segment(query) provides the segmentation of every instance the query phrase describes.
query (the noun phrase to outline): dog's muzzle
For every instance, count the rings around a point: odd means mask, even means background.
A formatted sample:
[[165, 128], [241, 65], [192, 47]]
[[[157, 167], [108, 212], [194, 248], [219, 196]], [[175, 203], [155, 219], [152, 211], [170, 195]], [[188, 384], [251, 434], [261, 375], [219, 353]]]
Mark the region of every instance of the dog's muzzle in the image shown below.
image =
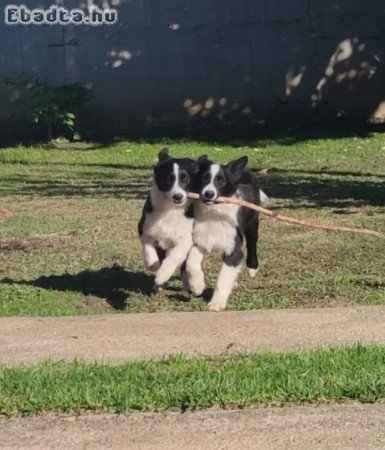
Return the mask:
[[214, 202], [216, 195], [214, 191], [208, 190], [201, 194], [201, 199], [203, 203], [207, 204], [211, 204]]
[[183, 194], [179, 193], [177, 194], [173, 194], [172, 197], [173, 202], [177, 204], [182, 204], [186, 198]]

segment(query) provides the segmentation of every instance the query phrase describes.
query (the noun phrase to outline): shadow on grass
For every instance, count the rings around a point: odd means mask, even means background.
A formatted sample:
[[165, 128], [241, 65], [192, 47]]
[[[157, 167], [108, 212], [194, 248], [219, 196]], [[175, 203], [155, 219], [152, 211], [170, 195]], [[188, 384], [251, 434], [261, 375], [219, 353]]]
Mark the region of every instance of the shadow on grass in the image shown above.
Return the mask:
[[[293, 201], [293, 205], [288, 205], [284, 208], [293, 209], [304, 207], [301, 202], [310, 203], [313, 208], [356, 206], [385, 206], [385, 188], [384, 175], [351, 173], [346, 173], [346, 179], [344, 173], [305, 171], [289, 171], [272, 169], [266, 177], [260, 178], [261, 186], [272, 199], [284, 199]], [[60, 196], [69, 197], [104, 198], [108, 197], [134, 199], [144, 199], [149, 193], [149, 182], [147, 178], [141, 177], [129, 177], [126, 181], [108, 180], [84, 180], [73, 182], [62, 180], [38, 180], [20, 176], [14, 177], [4, 177], [1, 181], [7, 185], [0, 188], [1, 195], [25, 195], [51, 197]], [[377, 179], [370, 181], [359, 177], [371, 177]]]
[[318, 171], [314, 170], [305, 170], [297, 169], [293, 170], [289, 169], [280, 169], [272, 168], [269, 172], [274, 174], [276, 172], [282, 174], [295, 174], [298, 176], [302, 175], [305, 176], [314, 175], [318, 178], [322, 175], [340, 177], [368, 177], [381, 179], [385, 179], [385, 174], [372, 173], [368, 172], [359, 171], [346, 171], [330, 170], [327, 166]]
[[[63, 168], [68, 167], [90, 167], [99, 168], [118, 169], [134, 171], [146, 171], [149, 173], [152, 171], [153, 167], [152, 165], [137, 165], [121, 163], [97, 163], [67, 162], [63, 162], [51, 161], [47, 164], [56, 168], [58, 168], [59, 171], [61, 166]], [[18, 166], [22, 165], [27, 166], [31, 166], [46, 167], [46, 163], [39, 161], [29, 161], [27, 162], [23, 159], [16, 159], [4, 162], [8, 166], [14, 165]]]
[[[48, 179], [39, 180], [18, 175], [7, 177], [2, 177], [2, 182], [6, 186], [0, 187], [0, 191], [5, 195], [36, 195], [50, 197], [60, 196], [71, 197], [89, 197], [93, 198], [100, 197], [105, 197], [146, 198], [150, 187], [148, 178], [140, 177], [127, 177], [126, 181], [108, 180], [95, 179], [91, 180], [82, 180], [72, 181]], [[95, 177], [100, 176], [100, 174], [95, 174]]]
[[[317, 171], [277, 169], [272, 168], [266, 177], [260, 177], [261, 186], [271, 198], [292, 200], [294, 204], [286, 207], [295, 209], [304, 206], [300, 203], [312, 203], [311, 207], [318, 207], [373, 206], [385, 206], [385, 174], [381, 174], [331, 170], [327, 168]], [[17, 175], [2, 177], [0, 191], [1, 195], [23, 195], [53, 197], [57, 196], [97, 198], [109, 197], [135, 199], [144, 199], [148, 194], [150, 186], [150, 171], [145, 175], [141, 173], [143, 166], [127, 166], [133, 173], [122, 180], [111, 178], [111, 174], [105, 175], [91, 171], [82, 173], [82, 179], [78, 180], [48, 179], [39, 179], [29, 176]], [[121, 168], [126, 166], [113, 165], [115, 169]]]
[[[294, 209], [305, 207], [301, 202], [310, 202], [314, 208], [331, 207], [364, 206], [381, 206], [385, 205], [385, 183], [382, 181], [383, 175], [365, 175], [370, 176], [377, 177], [379, 181], [360, 180], [359, 178], [351, 179], [338, 179], [331, 177], [325, 178], [325, 175], [330, 175], [328, 172], [271, 170], [268, 175], [260, 180], [262, 187], [271, 198], [292, 200], [294, 205], [285, 205], [285, 209]], [[361, 174], [355, 174], [358, 178]]]
[[59, 148], [64, 151], [83, 150], [81, 151], [109, 150], [114, 146], [118, 146], [127, 141], [138, 144], [157, 144], [161, 147], [175, 143], [179, 143], [183, 140], [189, 141], [193, 140], [202, 143], [212, 145], [223, 142], [232, 147], [247, 146], [263, 146], [266, 141], [270, 141], [280, 145], [295, 145], [301, 142], [316, 139], [342, 139], [352, 137], [359, 137], [364, 138], [369, 137], [375, 132], [385, 132], [385, 125], [368, 123], [366, 119], [360, 120], [339, 119], [321, 118], [308, 123], [302, 122], [297, 119], [277, 122], [277, 118], [275, 114], [273, 121], [268, 125], [237, 126], [236, 119], [231, 126], [228, 121], [207, 125], [207, 119], [196, 121], [188, 127], [146, 129], [145, 133], [128, 133], [123, 130], [119, 133], [119, 138], [116, 137], [116, 131], [112, 132], [105, 131], [98, 133], [95, 129], [88, 137], [89, 142], [70, 142], [53, 146], [45, 141], [45, 132], [38, 129], [20, 135], [20, 128], [13, 132], [0, 133], [0, 149], [21, 145], [40, 145], [48, 149]]
[[140, 293], [144, 295], [151, 295], [153, 288], [153, 277], [144, 273], [127, 271], [122, 266], [113, 266], [94, 271], [84, 271], [77, 274], [69, 274], [44, 276], [32, 281], [21, 281], [9, 279], [3, 279], [0, 282], [6, 284], [20, 284], [58, 291], [72, 291], [81, 293], [86, 296], [91, 295], [106, 300], [114, 309], [119, 310], [125, 309], [130, 293]]

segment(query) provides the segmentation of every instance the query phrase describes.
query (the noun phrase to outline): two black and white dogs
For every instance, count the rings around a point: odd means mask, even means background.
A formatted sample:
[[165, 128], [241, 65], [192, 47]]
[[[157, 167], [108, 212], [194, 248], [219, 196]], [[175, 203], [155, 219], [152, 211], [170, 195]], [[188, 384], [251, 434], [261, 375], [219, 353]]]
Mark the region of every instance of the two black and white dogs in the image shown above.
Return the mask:
[[[166, 148], [159, 153], [158, 162], [154, 169], [154, 179], [150, 194], [145, 203], [141, 219], [138, 226], [145, 268], [155, 272], [155, 289], [162, 289], [180, 266], [183, 288], [198, 296], [202, 295], [206, 288], [201, 264], [205, 253], [221, 253], [223, 262], [209, 307], [210, 311], [220, 311], [225, 309], [242, 266], [243, 254], [243, 242], [246, 241], [246, 264], [249, 275], [254, 278], [258, 270], [257, 248], [259, 217], [255, 211], [235, 205], [216, 203], [216, 199], [220, 196], [239, 198], [259, 205], [264, 196], [254, 175], [246, 169], [247, 157], [243, 157], [224, 165], [215, 164], [204, 155], [196, 161], [186, 158], [180, 159], [169, 156]], [[200, 201], [192, 202], [188, 197], [188, 192], [197, 192], [200, 196]]]

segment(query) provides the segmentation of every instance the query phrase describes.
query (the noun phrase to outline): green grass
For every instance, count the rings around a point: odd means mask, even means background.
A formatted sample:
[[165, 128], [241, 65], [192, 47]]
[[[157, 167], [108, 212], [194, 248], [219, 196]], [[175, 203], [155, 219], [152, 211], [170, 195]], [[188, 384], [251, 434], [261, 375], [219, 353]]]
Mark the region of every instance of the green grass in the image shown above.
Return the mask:
[[[269, 168], [268, 176], [260, 178], [261, 185], [272, 198], [270, 206], [288, 215], [304, 219], [340, 225], [365, 227], [384, 232], [385, 178], [385, 135], [376, 133], [363, 137], [314, 138], [305, 136], [270, 139], [253, 139], [215, 143], [183, 140], [127, 141], [107, 145], [85, 144], [65, 145], [60, 148], [22, 147], [0, 150], [0, 208], [12, 210], [13, 217], [0, 220], [0, 315], [54, 315], [120, 311], [133, 312], [181, 311], [202, 310], [207, 307], [203, 300], [191, 298], [179, 290], [156, 296], [151, 293], [153, 278], [143, 270], [136, 227], [151, 178], [152, 169], [158, 150], [167, 144], [174, 155], [196, 157], [205, 153], [218, 162], [225, 162], [243, 155], [248, 155], [251, 169]], [[264, 219], [261, 225], [259, 251], [261, 270], [257, 278], [251, 281], [243, 272], [229, 304], [229, 309], [238, 310], [262, 308], [305, 307], [385, 304], [385, 239], [324, 232], [295, 227]], [[208, 284], [214, 287], [221, 259], [212, 255], [205, 260], [205, 271]], [[12, 251], [1, 251], [1, 245], [8, 244], [11, 239], [16, 239], [20, 249]], [[176, 290], [181, 287], [178, 279], [171, 283]]]
[[62, 297], [58, 296], [55, 291], [38, 288], [22, 285], [15, 285], [11, 286], [3, 285], [0, 290], [0, 316], [4, 317], [11, 316], [66, 316], [73, 315], [74, 311], [81, 313], [87, 311], [83, 296], [75, 292], [68, 292]]
[[172, 408], [182, 410], [216, 406], [227, 407], [244, 407], [248, 406], [305, 402], [348, 401], [372, 402], [385, 398], [385, 348], [378, 346], [356, 346], [348, 348], [319, 349], [286, 354], [282, 353], [245, 354], [189, 359], [183, 356], [169, 357], [159, 361], [134, 362], [113, 366], [98, 364], [47, 362], [34, 367], [12, 368], [0, 368], [0, 413], [9, 415], [18, 414], [33, 414], [48, 411], [78, 412], [85, 410], [120, 412], [135, 410], [163, 410]]

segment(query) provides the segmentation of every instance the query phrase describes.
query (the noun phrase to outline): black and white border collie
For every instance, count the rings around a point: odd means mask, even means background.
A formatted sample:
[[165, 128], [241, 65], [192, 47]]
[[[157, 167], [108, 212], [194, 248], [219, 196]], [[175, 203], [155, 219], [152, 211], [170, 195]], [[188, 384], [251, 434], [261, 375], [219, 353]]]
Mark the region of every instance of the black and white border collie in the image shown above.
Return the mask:
[[[193, 206], [188, 198], [188, 194], [194, 186], [194, 179], [199, 169], [197, 162], [189, 158], [177, 159], [168, 155], [168, 149], [162, 149], [158, 156], [158, 162], [154, 169], [154, 179], [149, 196], [146, 200], [138, 227], [142, 248], [143, 261], [146, 269], [155, 272], [155, 288], [160, 289], [166, 284], [177, 269], [184, 263], [193, 244], [192, 238], [193, 222]], [[183, 270], [181, 274], [184, 289], [188, 288], [183, 264]]]
[[194, 245], [189, 254], [186, 264], [187, 276], [190, 287], [195, 295], [201, 295], [205, 289], [205, 283], [201, 265], [204, 253], [218, 252], [222, 254], [223, 262], [209, 307], [210, 311], [220, 311], [226, 308], [227, 302], [241, 269], [243, 256], [242, 245], [245, 237], [247, 251], [246, 264], [249, 275], [254, 278], [258, 270], [257, 247], [259, 219], [257, 212], [237, 205], [215, 203], [216, 197], [223, 196], [240, 198], [258, 205], [261, 203], [261, 197], [265, 197], [259, 187], [255, 176], [245, 168], [249, 158], [243, 157], [224, 166], [213, 163], [204, 156], [198, 159], [200, 170], [195, 184], [201, 200], [195, 204], [195, 220], [193, 230], [193, 237]]

